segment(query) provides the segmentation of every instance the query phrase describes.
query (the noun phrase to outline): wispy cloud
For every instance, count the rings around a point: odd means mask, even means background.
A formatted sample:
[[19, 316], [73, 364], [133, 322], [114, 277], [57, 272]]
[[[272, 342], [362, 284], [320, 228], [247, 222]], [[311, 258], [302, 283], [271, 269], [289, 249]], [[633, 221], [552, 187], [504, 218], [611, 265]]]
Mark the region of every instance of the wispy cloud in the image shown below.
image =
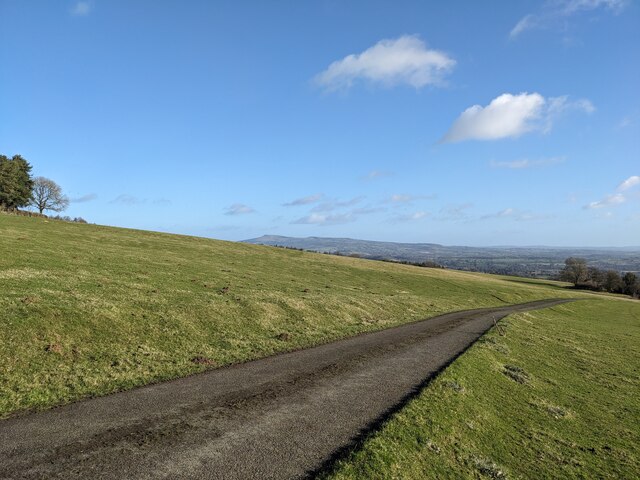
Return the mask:
[[[167, 205], [172, 204], [170, 200], [163, 197], [154, 199], [142, 198], [128, 194], [121, 194], [109, 202], [111, 204], [118, 204], [131, 206], [144, 204], [150, 201], [154, 205]], [[89, 194], [84, 196], [77, 199], [71, 201], [75, 203], [79, 203], [91, 201], [97, 198], [97, 194]]]
[[624, 116], [618, 123], [617, 126], [618, 129], [624, 129], [631, 126], [636, 125], [639, 115], [636, 113], [628, 115]]
[[332, 63], [328, 68], [315, 77], [315, 82], [328, 91], [350, 88], [356, 81], [361, 80], [373, 84], [388, 87], [404, 84], [419, 88], [429, 85], [440, 85], [444, 76], [452, 70], [456, 62], [445, 53], [437, 50], [429, 49], [426, 45], [418, 36], [405, 35], [395, 39], [388, 39], [382, 40], [366, 50], [358, 54], [352, 54]]
[[412, 222], [422, 220], [429, 217], [431, 213], [424, 211], [417, 211], [412, 213], [393, 216], [388, 220], [392, 223], [401, 223]]
[[363, 177], [363, 179], [369, 181], [377, 179], [385, 178], [393, 176], [392, 172], [376, 170], [373, 170]]
[[626, 200], [625, 196], [621, 193], [616, 193], [607, 195], [602, 199], [598, 201], [591, 202], [583, 208], [587, 209], [596, 209], [618, 205], [624, 203]]
[[337, 208], [341, 207], [335, 207], [336, 203], [342, 207], [347, 206], [352, 206], [360, 202], [365, 197], [358, 197], [344, 202], [335, 202], [335, 204], [328, 205], [318, 210], [321, 205], [312, 210], [309, 214], [291, 222], [293, 224], [304, 224], [324, 226], [327, 225], [334, 225], [355, 222], [361, 216], [373, 214], [386, 211], [386, 208], [367, 205], [363, 207], [352, 209], [338, 213], [331, 213]]
[[356, 216], [349, 212], [350, 213], [338, 214], [325, 214], [313, 213], [307, 216], [305, 216], [291, 222], [293, 224], [306, 224], [323, 226], [349, 223], [356, 220]]
[[551, 216], [542, 214], [538, 214], [526, 211], [521, 211], [517, 209], [513, 208], [507, 208], [492, 214], [487, 214], [480, 217], [482, 220], [491, 219], [510, 219], [518, 221], [526, 221], [539, 220], [551, 218]]
[[638, 185], [640, 185], [640, 176], [631, 176], [619, 184], [618, 188], [617, 186], [617, 191], [622, 192], [630, 189]]
[[551, 97], [547, 99], [546, 123], [545, 130], [550, 130], [551, 126], [551, 122], [566, 112], [575, 111], [590, 114], [597, 110], [591, 101], [587, 99], [570, 100], [568, 95], [558, 97]]
[[583, 207], [585, 209], [599, 209], [607, 207], [611, 207], [625, 203], [628, 199], [629, 191], [639, 185], [640, 185], [640, 176], [634, 176], [629, 177], [620, 183], [616, 189], [616, 193], [608, 194], [600, 200], [591, 202]]
[[388, 209], [381, 207], [374, 207], [368, 206], [366, 207], [358, 208], [353, 210], [351, 214], [358, 215], [366, 215], [373, 214], [386, 211]]
[[388, 201], [392, 203], [405, 203], [413, 201], [415, 198], [415, 196], [406, 194], [394, 194], [389, 197]]
[[91, 10], [91, 3], [87, 1], [77, 1], [70, 10], [70, 13], [75, 16], [85, 16], [89, 14]]
[[500, 211], [492, 214], [488, 214], [484, 215], [481, 217], [482, 219], [497, 218], [504, 218], [511, 217], [516, 213], [515, 209], [511, 208], [507, 208], [505, 209]]
[[314, 207], [311, 211], [316, 213], [321, 212], [330, 212], [342, 208], [347, 208], [355, 205], [362, 202], [366, 197], [362, 196], [358, 196], [351, 199], [343, 201], [339, 200], [331, 200], [322, 203]]
[[558, 157], [553, 157], [537, 159], [521, 159], [510, 161], [496, 161], [492, 160], [489, 165], [493, 168], [522, 169], [549, 166], [567, 161], [565, 156], [556, 156]]
[[296, 199], [290, 202], [284, 203], [283, 206], [301, 206], [316, 203], [322, 199], [325, 195], [319, 193]]
[[520, 19], [510, 32], [510, 38], [515, 39], [523, 33], [529, 30], [555, 28], [561, 26], [569, 18], [577, 14], [599, 10], [606, 11], [616, 14], [621, 12], [630, 2], [626, 0], [549, 0], [543, 6], [540, 12], [527, 15]]
[[92, 201], [98, 198], [98, 195], [94, 193], [88, 193], [90, 194], [83, 195], [79, 197], [71, 198], [70, 201], [72, 203], [84, 203]]
[[146, 203], [146, 199], [142, 199], [138, 197], [128, 194], [120, 194], [108, 203], [115, 204], [121, 204], [130, 206], [135, 205]]
[[429, 199], [433, 199], [437, 197], [434, 195], [424, 195], [402, 194], [392, 194], [387, 200], [387, 202], [397, 204], [404, 204], [413, 202], [418, 200]]
[[475, 105], [466, 109], [455, 121], [441, 141], [445, 143], [469, 140], [493, 140], [511, 137], [517, 137], [525, 133], [537, 130], [546, 132], [550, 130], [554, 121], [563, 113], [569, 110], [575, 110], [591, 113], [596, 109], [589, 100], [581, 99], [570, 102], [567, 96], [545, 98], [538, 93], [525, 93], [515, 95], [507, 93], [501, 95], [492, 100], [487, 106]]
[[256, 211], [247, 205], [239, 203], [236, 203], [226, 208], [225, 215], [240, 215], [253, 213]]

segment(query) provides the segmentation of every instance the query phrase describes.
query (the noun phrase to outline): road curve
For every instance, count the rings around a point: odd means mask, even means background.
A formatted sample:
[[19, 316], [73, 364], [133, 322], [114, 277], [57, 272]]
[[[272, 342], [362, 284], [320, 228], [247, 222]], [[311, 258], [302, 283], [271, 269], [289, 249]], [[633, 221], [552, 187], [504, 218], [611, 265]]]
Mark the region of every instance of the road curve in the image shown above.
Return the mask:
[[66, 478], [139, 479], [155, 478], [206, 479], [276, 479], [309, 477], [360, 436], [405, 403], [408, 398], [467, 348], [493, 325], [493, 321], [511, 313], [550, 307], [570, 300], [545, 300], [518, 305], [450, 313], [426, 320], [290, 353], [283, 354], [167, 382], [72, 404], [40, 413], [0, 420], [0, 479]]

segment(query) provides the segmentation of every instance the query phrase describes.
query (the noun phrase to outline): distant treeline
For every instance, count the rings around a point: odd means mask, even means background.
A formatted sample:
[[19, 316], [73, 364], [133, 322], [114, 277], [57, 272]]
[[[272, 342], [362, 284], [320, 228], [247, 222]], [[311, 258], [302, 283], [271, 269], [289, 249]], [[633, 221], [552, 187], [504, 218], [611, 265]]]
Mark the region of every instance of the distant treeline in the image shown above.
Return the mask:
[[622, 275], [618, 272], [614, 270], [602, 270], [595, 267], [588, 266], [586, 260], [582, 258], [571, 257], [565, 260], [565, 266], [561, 271], [559, 275], [560, 279], [574, 284], [576, 288], [613, 293], [625, 294], [636, 298], [640, 297], [640, 279], [634, 272], [627, 272]]

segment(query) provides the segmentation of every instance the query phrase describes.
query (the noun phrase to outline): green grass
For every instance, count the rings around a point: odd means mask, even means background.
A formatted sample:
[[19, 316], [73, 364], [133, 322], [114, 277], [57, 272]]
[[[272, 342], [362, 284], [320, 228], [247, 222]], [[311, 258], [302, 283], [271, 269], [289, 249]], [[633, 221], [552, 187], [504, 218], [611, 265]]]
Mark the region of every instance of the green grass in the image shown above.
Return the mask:
[[360, 447], [337, 463], [334, 470], [325, 476], [329, 479], [529, 478], [542, 479], [575, 478], [640, 478], [640, 302], [599, 298], [508, 317], [505, 337], [492, 330], [451, 365], [379, 431], [366, 439]]
[[305, 347], [362, 332], [384, 328], [456, 310], [580, 294], [563, 289], [561, 284], [375, 262], [198, 238], [4, 215], [0, 219], [0, 417], [25, 409], [38, 409], [196, 372], [209, 368]]

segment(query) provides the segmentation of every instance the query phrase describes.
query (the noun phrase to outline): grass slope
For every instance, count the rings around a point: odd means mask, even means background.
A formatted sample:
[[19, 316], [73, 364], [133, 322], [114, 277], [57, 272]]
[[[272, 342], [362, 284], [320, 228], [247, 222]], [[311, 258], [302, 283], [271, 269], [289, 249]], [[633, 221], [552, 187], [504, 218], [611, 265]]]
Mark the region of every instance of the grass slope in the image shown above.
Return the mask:
[[152, 382], [190, 374], [211, 367], [249, 360], [283, 351], [305, 347], [365, 331], [371, 331], [455, 310], [523, 302], [543, 298], [578, 295], [562, 289], [561, 284], [390, 264], [198, 238], [4, 215], [0, 217], [0, 417], [19, 410], [44, 408], [89, 396], [100, 395]]
[[365, 441], [361, 448], [343, 459], [326, 478], [332, 479], [523, 478], [549, 479], [566, 478], [640, 478], [640, 308], [638, 302], [601, 298], [508, 317], [505, 337], [492, 330], [450, 366], [378, 432]]

